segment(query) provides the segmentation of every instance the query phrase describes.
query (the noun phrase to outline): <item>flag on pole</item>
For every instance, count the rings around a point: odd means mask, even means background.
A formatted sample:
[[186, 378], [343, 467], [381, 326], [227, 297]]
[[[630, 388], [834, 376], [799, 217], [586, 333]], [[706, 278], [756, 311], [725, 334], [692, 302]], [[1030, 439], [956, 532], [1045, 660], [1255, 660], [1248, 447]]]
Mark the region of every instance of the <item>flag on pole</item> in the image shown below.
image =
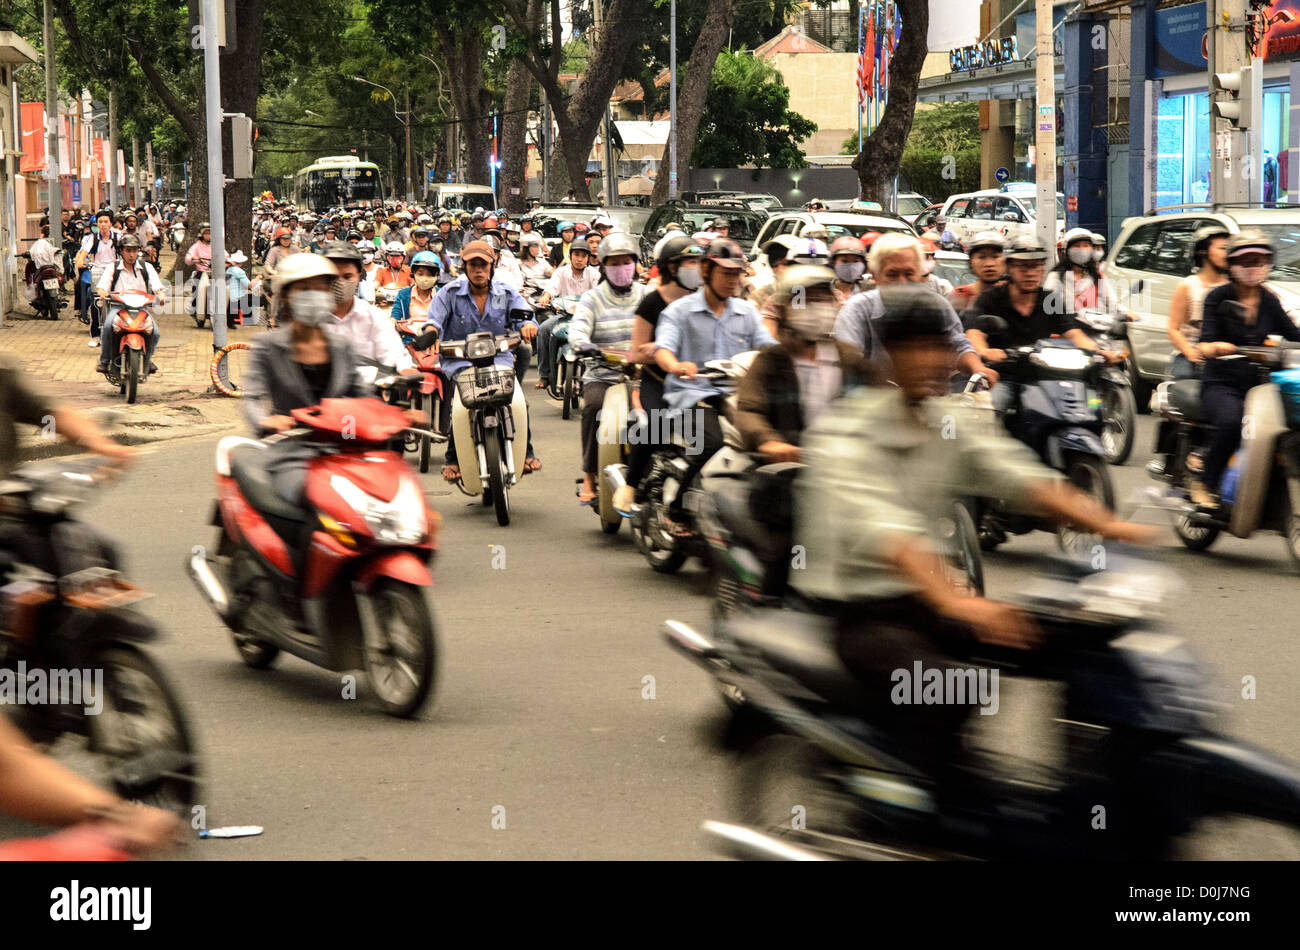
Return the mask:
[[884, 40], [884, 23], [883, 18], [885, 3], [876, 4], [875, 15], [878, 22], [873, 30], [874, 38], [874, 96], [878, 101], [882, 96], [883, 87], [882, 60], [882, 51]]
[[[873, 97], [872, 81], [874, 61], [868, 59], [868, 52], [874, 48], [873, 18], [860, 7], [860, 27], [859, 31], [861, 39], [859, 50], [859, 57], [857, 73], [859, 102], [860, 108], [866, 100]], [[865, 32], [861, 27], [865, 20]]]

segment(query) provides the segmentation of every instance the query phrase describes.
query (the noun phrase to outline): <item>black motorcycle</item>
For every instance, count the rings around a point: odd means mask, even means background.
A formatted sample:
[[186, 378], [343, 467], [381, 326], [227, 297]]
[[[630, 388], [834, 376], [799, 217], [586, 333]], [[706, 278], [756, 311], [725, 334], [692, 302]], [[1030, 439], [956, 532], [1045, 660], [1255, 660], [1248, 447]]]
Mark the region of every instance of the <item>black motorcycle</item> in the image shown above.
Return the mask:
[[[1130, 376], [1121, 366], [1112, 365], [1101, 368], [1097, 376], [1097, 388], [1100, 396], [1103, 425], [1101, 436], [1107, 462], [1113, 465], [1122, 465], [1130, 456], [1135, 438], [1137, 407]], [[1128, 351], [1123, 341], [1127, 336], [1127, 323], [1124, 315], [1114, 315], [1102, 310], [1085, 309], [1077, 315], [1078, 322], [1101, 350], [1118, 352], [1127, 359]]]
[[[1104, 428], [1101, 399], [1097, 390], [1099, 374], [1107, 364], [1103, 355], [1078, 348], [1066, 340], [1046, 339], [1032, 345], [1005, 350], [1008, 358], [997, 366], [1004, 386], [1013, 384], [1019, 393], [1001, 415], [1007, 432], [1033, 450], [1045, 465], [1062, 473], [1070, 483], [1108, 508], [1114, 508], [1114, 492], [1101, 436]], [[1092, 537], [1065, 526], [1055, 527], [1037, 515], [1018, 512], [997, 500], [973, 498], [968, 501], [984, 550], [991, 550], [1006, 541], [1008, 533], [1024, 534], [1034, 530], [1054, 530], [1064, 551], [1077, 552], [1089, 544]], [[983, 317], [990, 332], [996, 332], [1004, 322], [998, 317]]]
[[[804, 610], [759, 610], [727, 622], [724, 636], [705, 635], [675, 620], [664, 625], [668, 643], [713, 676], [733, 710], [728, 740], [739, 755], [732, 822], [707, 822], [704, 829], [714, 843], [733, 856], [766, 859], [1085, 859], [1136, 860], [1205, 855], [1198, 848], [1258, 846], [1293, 857], [1300, 830], [1300, 768], [1217, 730], [1217, 705], [1205, 694], [1209, 679], [1185, 641], [1157, 629], [1156, 613], [1174, 593], [1167, 579], [1148, 564], [1131, 564], [1112, 556], [1109, 571], [1094, 573], [1071, 563], [1021, 593], [1018, 603], [1044, 630], [1043, 647], [1029, 652], [981, 646], [972, 659], [979, 667], [1063, 683], [1065, 705], [1056, 721], [1063, 751], [1059, 766], [969, 752], [939, 787], [932, 772], [914, 762], [916, 752], [863, 718], [863, 688], [839, 659], [832, 620]], [[1235, 823], [1227, 835], [1214, 826], [1225, 820]]]
[[0, 594], [0, 678], [24, 677], [28, 696], [37, 680], [48, 687], [42, 699], [12, 706], [15, 722], [33, 742], [71, 753], [72, 765], [123, 796], [185, 815], [198, 799], [197, 758], [194, 741], [175, 687], [142, 645], [157, 638], [159, 629], [134, 606], [151, 595], [122, 576], [119, 555], [111, 542], [73, 516], [77, 507], [105, 474], [103, 466], [55, 460], [26, 465], [0, 484], [0, 567], [6, 580]]

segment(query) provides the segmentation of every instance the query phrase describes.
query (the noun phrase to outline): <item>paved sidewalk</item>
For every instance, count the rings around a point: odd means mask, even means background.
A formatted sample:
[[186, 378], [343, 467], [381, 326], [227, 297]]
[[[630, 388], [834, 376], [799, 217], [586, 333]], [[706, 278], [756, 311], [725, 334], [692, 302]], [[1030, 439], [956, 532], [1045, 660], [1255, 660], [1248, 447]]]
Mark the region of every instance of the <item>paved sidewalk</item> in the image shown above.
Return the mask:
[[[239, 399], [225, 396], [212, 389], [209, 367], [213, 353], [211, 326], [200, 330], [174, 299], [169, 300], [168, 311], [157, 316], [161, 337], [153, 359], [160, 371], [141, 384], [136, 405], [127, 405], [123, 396], [96, 369], [99, 349], [88, 346], [89, 327], [77, 320], [70, 295], [57, 321], [37, 318], [19, 291], [20, 308], [6, 315], [0, 334], [0, 352], [14, 355], [36, 384], [60, 402], [80, 408], [110, 407], [121, 420], [111, 427], [124, 441], [143, 442], [172, 437], [202, 434], [242, 424]], [[251, 342], [266, 330], [263, 325], [228, 329], [227, 342]], [[163, 254], [164, 274], [170, 273], [171, 254]]]

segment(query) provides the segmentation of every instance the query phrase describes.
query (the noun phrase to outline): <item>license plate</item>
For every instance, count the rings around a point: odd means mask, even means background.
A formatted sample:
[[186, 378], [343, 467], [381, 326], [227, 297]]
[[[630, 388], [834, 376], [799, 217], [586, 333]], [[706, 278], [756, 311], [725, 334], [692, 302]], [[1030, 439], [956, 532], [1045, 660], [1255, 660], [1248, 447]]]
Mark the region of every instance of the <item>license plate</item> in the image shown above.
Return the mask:
[[57, 290], [59, 285], [57, 279], [47, 279], [43, 281], [44, 289]]

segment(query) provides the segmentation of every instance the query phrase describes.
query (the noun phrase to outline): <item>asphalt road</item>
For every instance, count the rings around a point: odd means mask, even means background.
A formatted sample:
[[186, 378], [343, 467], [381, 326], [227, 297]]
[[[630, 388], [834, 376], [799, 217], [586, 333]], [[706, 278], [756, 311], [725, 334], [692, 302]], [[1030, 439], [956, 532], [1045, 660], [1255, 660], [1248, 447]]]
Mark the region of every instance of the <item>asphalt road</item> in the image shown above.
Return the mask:
[[[536, 443], [546, 466], [512, 494], [513, 524], [501, 529], [490, 512], [429, 474], [425, 483], [445, 520], [433, 594], [441, 653], [435, 700], [418, 721], [399, 721], [381, 714], [365, 697], [345, 701], [340, 676], [285, 655], [267, 672], [243, 667], [226, 632], [186, 577], [183, 562], [193, 544], [211, 544], [212, 438], [180, 440], [149, 447], [131, 476], [103, 493], [86, 515], [123, 543], [130, 577], [157, 593], [146, 609], [169, 631], [156, 650], [182, 692], [201, 745], [207, 825], [261, 824], [262, 837], [225, 841], [195, 841], [180, 856], [194, 859], [707, 858], [697, 832], [701, 819], [724, 816], [730, 769], [714, 745], [723, 710], [704, 675], [664, 646], [658, 627], [666, 617], [699, 622], [707, 618], [706, 577], [698, 563], [669, 578], [650, 571], [625, 532], [606, 538], [589, 510], [577, 507], [578, 426], [529, 389]], [[1300, 579], [1278, 536], [1220, 540], [1208, 554], [1191, 554], [1168, 532], [1160, 549], [1188, 584], [1173, 621], [1211, 663], [1235, 733], [1300, 761], [1297, 621]], [[988, 743], [1024, 754], [1050, 755], [1051, 687], [1015, 680], [1003, 687], [1002, 710], [989, 725]], [[985, 560], [991, 595], [1012, 591], [1033, 569], [1036, 556], [1056, 551], [1052, 537], [1042, 533], [1013, 539]], [[1150, 419], [1143, 419], [1134, 460], [1114, 473], [1120, 500], [1151, 484], [1142, 469], [1152, 438]], [[1239, 697], [1244, 675], [1258, 679], [1258, 699]]]

